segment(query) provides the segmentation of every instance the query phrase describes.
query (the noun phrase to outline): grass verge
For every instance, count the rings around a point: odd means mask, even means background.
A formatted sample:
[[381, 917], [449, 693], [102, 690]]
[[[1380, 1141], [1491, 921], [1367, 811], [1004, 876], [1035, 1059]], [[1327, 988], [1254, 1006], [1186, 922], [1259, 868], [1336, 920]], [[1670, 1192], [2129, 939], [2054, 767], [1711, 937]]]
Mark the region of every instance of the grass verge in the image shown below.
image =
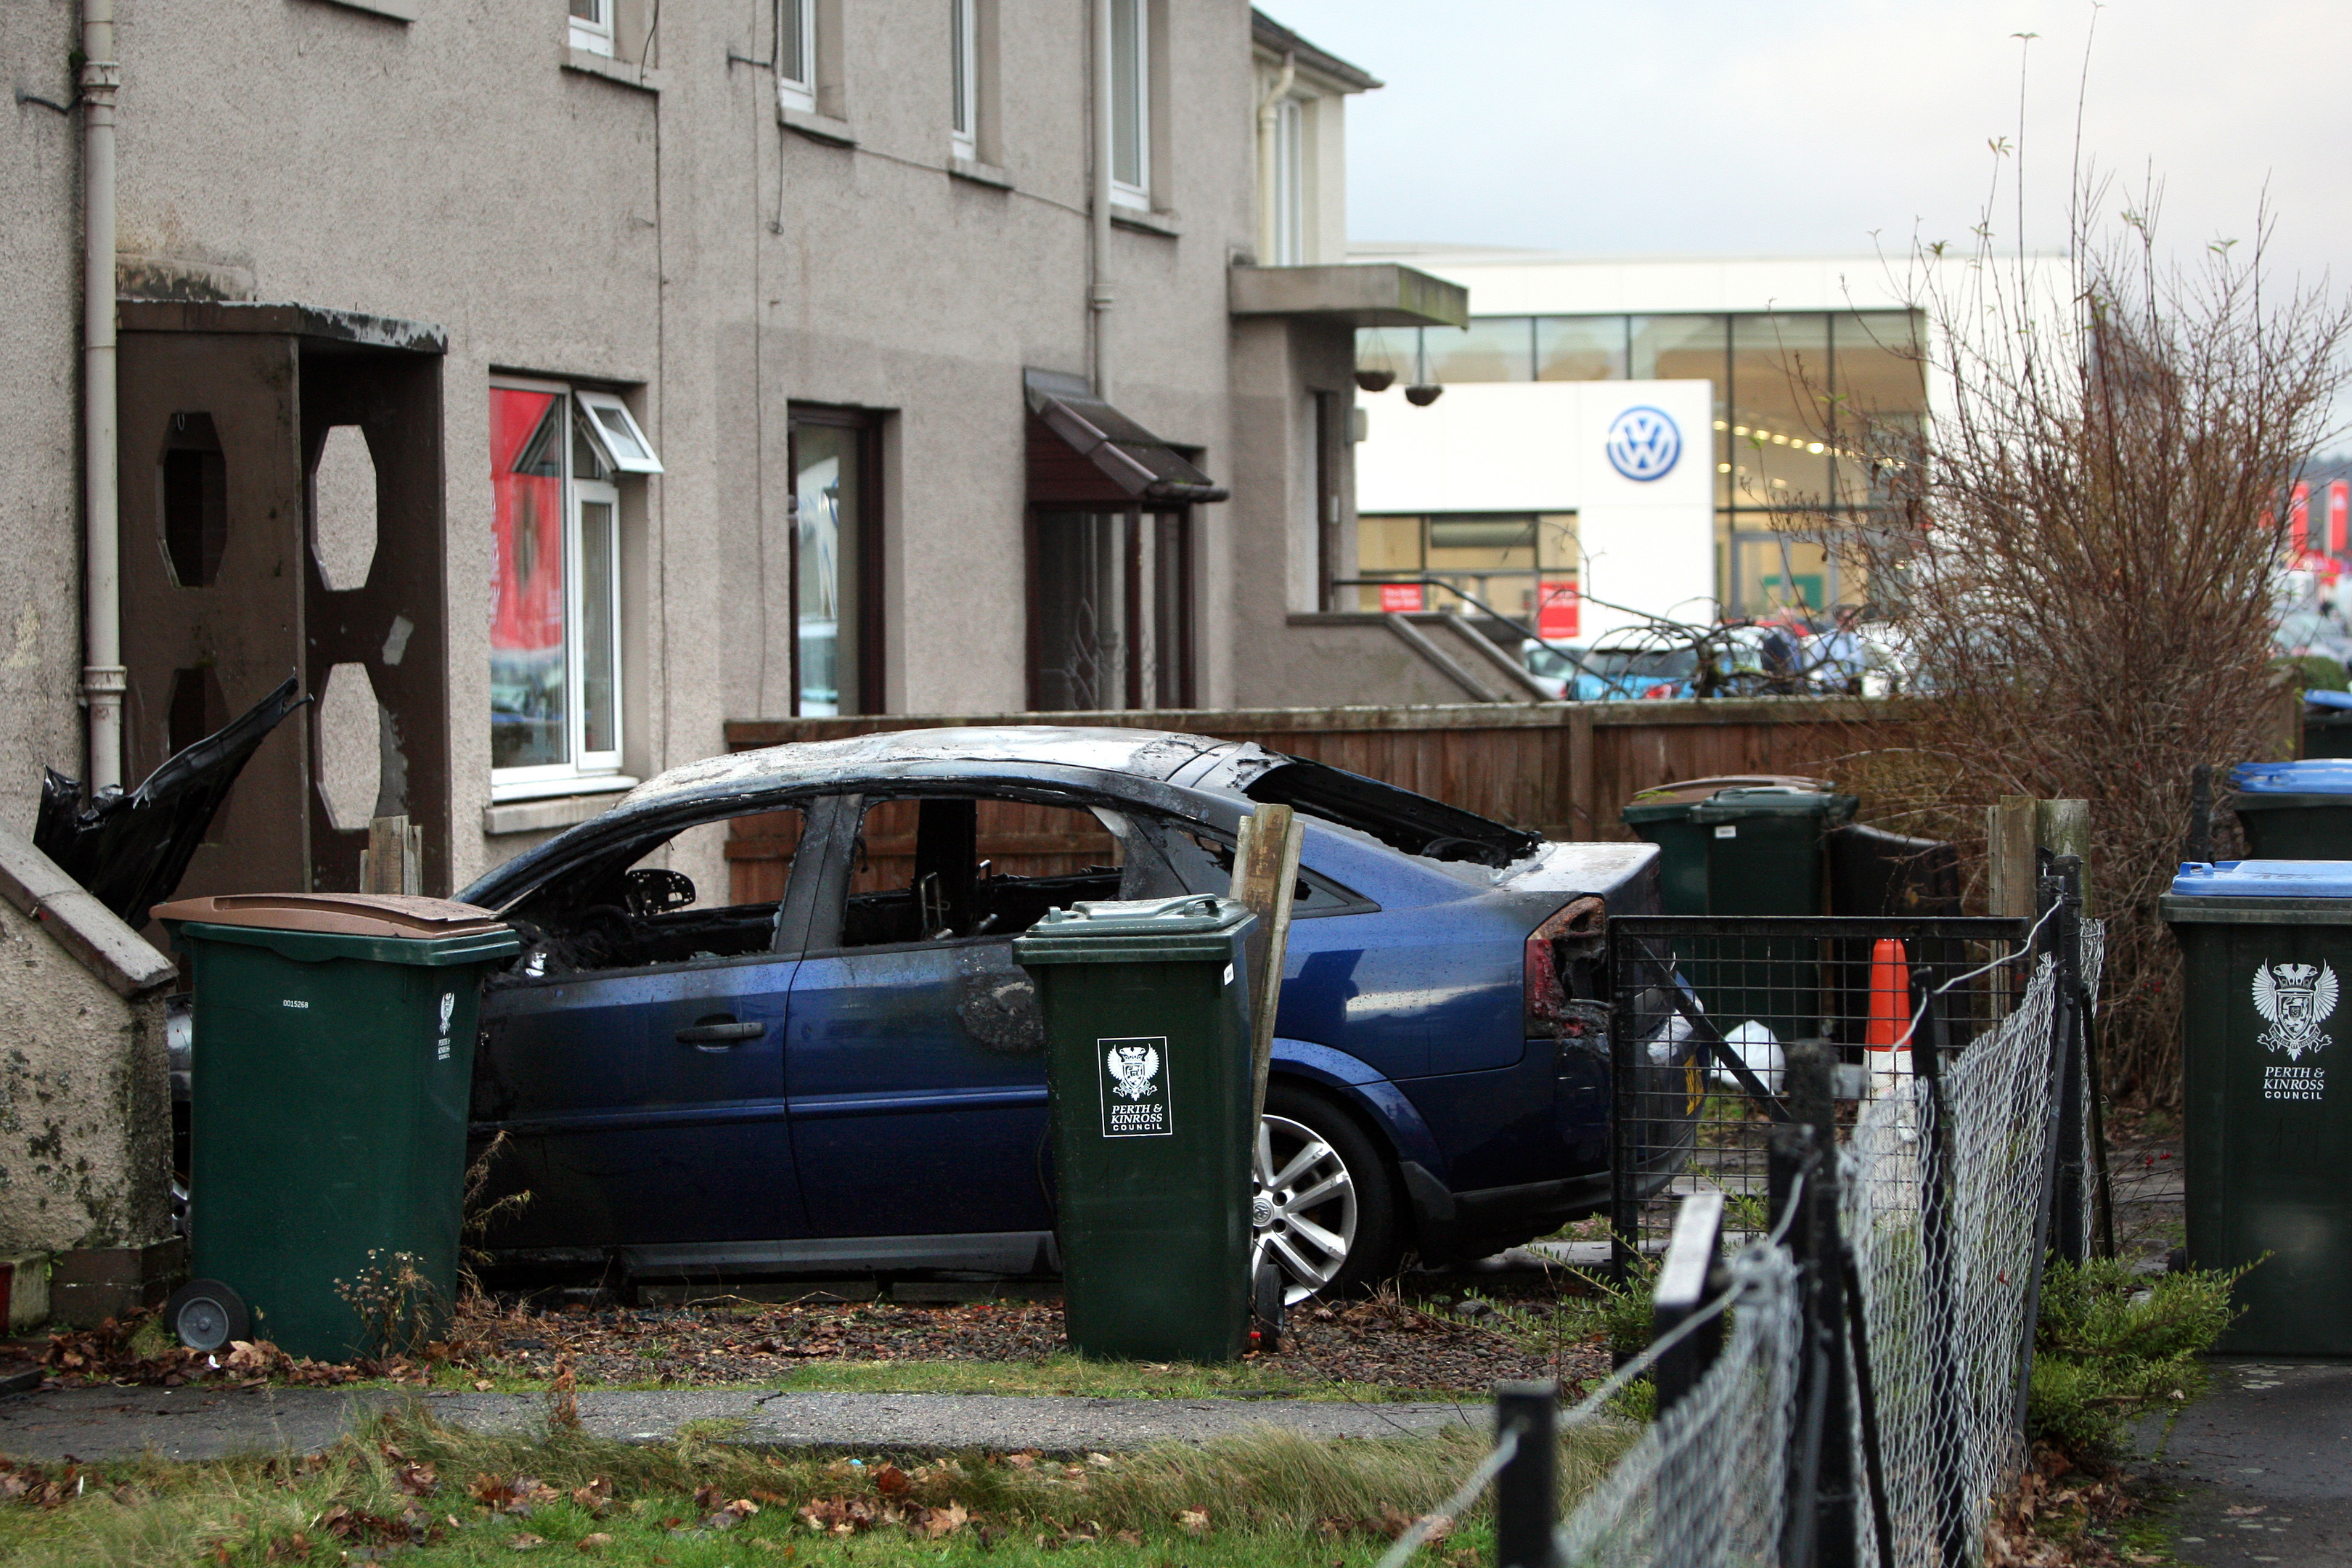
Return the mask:
[[[719, 1431], [687, 1431], [669, 1443], [636, 1447], [593, 1437], [552, 1418], [541, 1432], [476, 1433], [442, 1426], [412, 1410], [375, 1417], [319, 1456], [177, 1464], [153, 1459], [78, 1467], [21, 1467], [5, 1477], [16, 1500], [0, 1506], [0, 1557], [27, 1568], [146, 1568], [160, 1563], [350, 1563], [393, 1555], [419, 1568], [512, 1562], [519, 1552], [551, 1551], [612, 1562], [734, 1568], [758, 1562], [880, 1565], [954, 1563], [984, 1555], [999, 1568], [1084, 1542], [1098, 1563], [1167, 1568], [1278, 1563], [1369, 1564], [1401, 1525], [1438, 1502], [1486, 1450], [1486, 1435], [1465, 1429], [1394, 1439], [1318, 1442], [1271, 1427], [1198, 1447], [1171, 1445], [1070, 1466], [1028, 1455], [969, 1455], [900, 1469], [881, 1458], [831, 1459], [732, 1447]], [[1587, 1492], [1633, 1435], [1611, 1426], [1570, 1434], [1561, 1453], [1563, 1507]], [[1460, 1521], [1434, 1552], [1461, 1563], [1488, 1555], [1483, 1510]]]

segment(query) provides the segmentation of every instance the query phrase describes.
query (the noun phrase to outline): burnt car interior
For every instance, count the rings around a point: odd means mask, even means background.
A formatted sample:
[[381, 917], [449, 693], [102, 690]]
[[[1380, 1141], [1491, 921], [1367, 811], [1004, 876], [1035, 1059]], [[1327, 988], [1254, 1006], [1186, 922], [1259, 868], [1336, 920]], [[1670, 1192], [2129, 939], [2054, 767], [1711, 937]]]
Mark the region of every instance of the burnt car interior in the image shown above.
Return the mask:
[[[773, 950], [782, 888], [781, 873], [773, 889], [732, 889], [755, 894], [751, 900], [708, 908], [696, 908], [698, 891], [689, 878], [678, 871], [636, 864], [668, 846], [671, 834], [653, 840], [630, 840], [552, 879], [511, 911], [509, 918], [527, 938], [523, 955], [509, 972], [520, 977], [643, 966], [764, 953]], [[804, 827], [804, 813], [790, 806], [747, 819], [786, 867]]]
[[1017, 800], [931, 797], [874, 802], [865, 813], [853, 853], [851, 883], [841, 941], [845, 948], [1013, 934], [1034, 926], [1050, 910], [1084, 900], [1120, 899], [1126, 875], [1122, 840], [1094, 810]]

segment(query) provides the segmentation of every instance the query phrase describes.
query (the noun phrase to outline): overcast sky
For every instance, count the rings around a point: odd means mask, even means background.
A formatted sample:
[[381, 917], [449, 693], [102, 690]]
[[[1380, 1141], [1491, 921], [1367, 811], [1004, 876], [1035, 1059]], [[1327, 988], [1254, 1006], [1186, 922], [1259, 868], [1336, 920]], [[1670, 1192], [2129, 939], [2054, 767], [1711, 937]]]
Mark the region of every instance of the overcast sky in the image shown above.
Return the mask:
[[[2151, 168], [2165, 182], [2160, 236], [2177, 248], [2253, 237], [2264, 183], [2277, 218], [2272, 255], [2283, 274], [2351, 283], [2352, 92], [2337, 74], [2352, 40], [2352, 6], [2342, 0], [2116, 0], [2100, 9], [2084, 84], [2084, 47], [2094, 8], [2081, 0], [1260, 0], [1268, 14], [1389, 84], [1349, 100], [1349, 227], [1353, 239], [1496, 244], [1617, 255], [1853, 253], [1922, 238], [1963, 241], [1985, 206], [1997, 136], [2022, 145], [2026, 180], [2025, 242], [2037, 251], [2065, 248], [2064, 201], [2080, 97], [2084, 153], [2134, 188]], [[1994, 223], [2006, 247], [2019, 229], [2014, 190], [2004, 184]], [[2021, 49], [2026, 65], [2021, 137]]]

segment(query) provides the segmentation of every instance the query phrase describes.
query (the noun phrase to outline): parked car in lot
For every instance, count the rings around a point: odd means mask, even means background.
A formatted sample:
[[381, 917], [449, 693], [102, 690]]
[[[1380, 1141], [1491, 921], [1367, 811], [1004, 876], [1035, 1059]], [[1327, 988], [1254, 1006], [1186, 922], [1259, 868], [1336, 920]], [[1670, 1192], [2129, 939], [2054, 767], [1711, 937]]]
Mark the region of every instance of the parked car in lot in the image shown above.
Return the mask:
[[[525, 951], [486, 994], [472, 1111], [478, 1144], [506, 1132], [496, 1187], [532, 1194], [488, 1238], [504, 1263], [618, 1264], [637, 1276], [943, 1269], [1024, 1274], [1055, 1267], [1041, 1017], [1010, 940], [1057, 905], [1226, 890], [1237, 823], [1260, 802], [1290, 803], [1305, 827], [1253, 1215], [1259, 1251], [1285, 1270], [1292, 1297], [1364, 1286], [1393, 1270], [1407, 1247], [1432, 1258], [1477, 1257], [1548, 1232], [1608, 1201], [1610, 1095], [1601, 931], [1606, 914], [1658, 910], [1656, 849], [1641, 844], [1551, 842], [1396, 787], [1253, 745], [1169, 732], [1034, 727], [899, 731], [750, 752], [680, 767], [476, 882], [458, 897], [501, 911], [525, 932]], [[681, 836], [724, 834], [732, 885], [712, 899], [656, 860]], [[1656, 1071], [1681, 1073], [1687, 1052], [1659, 992], [1639, 1022]]]

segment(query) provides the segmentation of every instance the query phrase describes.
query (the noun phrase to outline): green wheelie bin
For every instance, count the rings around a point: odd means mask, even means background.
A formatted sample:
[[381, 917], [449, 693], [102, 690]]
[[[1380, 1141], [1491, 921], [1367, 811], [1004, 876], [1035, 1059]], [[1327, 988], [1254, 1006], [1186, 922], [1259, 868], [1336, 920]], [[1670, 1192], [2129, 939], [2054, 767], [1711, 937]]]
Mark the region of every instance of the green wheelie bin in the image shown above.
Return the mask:
[[1052, 1149], [1056, 1180], [1067, 1341], [1081, 1354], [1156, 1361], [1223, 1362], [1241, 1353], [1250, 1323], [1252, 1076], [1245, 941], [1256, 920], [1238, 902], [1207, 894], [1155, 900], [1081, 902], [1050, 913], [1013, 944], [1016, 960], [1035, 977], [1046, 1026]]
[[2242, 1312], [2215, 1345], [2221, 1352], [2266, 1355], [2352, 1355], [2352, 1188], [2344, 1160], [2352, 1144], [2352, 1081], [2327, 1087], [2342, 1065], [2336, 1043], [2348, 1033], [2341, 990], [2352, 970], [2352, 862], [2326, 860], [2247, 860], [2184, 866], [2159, 904], [2184, 952], [2184, 1137], [2188, 1259], [2198, 1268], [2232, 1268], [2261, 1261], [2235, 1287]]
[[2242, 764], [2232, 770], [2231, 805], [2245, 835], [2250, 860], [2318, 860], [2352, 859], [2352, 760], [2328, 758]]
[[193, 982], [190, 1212], [193, 1279], [167, 1308], [167, 1322], [191, 1347], [210, 1351], [236, 1339], [267, 1339], [292, 1355], [336, 1361], [382, 1353], [351, 1298], [374, 1295], [380, 1311], [400, 1305], [381, 1289], [414, 1270], [404, 1301], [429, 1323], [456, 1290], [474, 1043], [481, 976], [519, 950], [519, 936], [485, 910], [445, 900], [396, 895], [257, 893], [184, 900], [155, 910], [187, 960]]
[[[1662, 786], [1636, 795], [1622, 810], [1622, 820], [1642, 837], [1660, 847], [1663, 911], [1670, 915], [1813, 916], [1825, 912], [1826, 837], [1854, 816], [1858, 799], [1817, 778], [1757, 775], [1706, 779]], [[1722, 1027], [1752, 1020], [1784, 1040], [1826, 1032], [1814, 941], [1772, 937], [1741, 943], [1737, 955], [1685, 963], [1684, 972]]]

